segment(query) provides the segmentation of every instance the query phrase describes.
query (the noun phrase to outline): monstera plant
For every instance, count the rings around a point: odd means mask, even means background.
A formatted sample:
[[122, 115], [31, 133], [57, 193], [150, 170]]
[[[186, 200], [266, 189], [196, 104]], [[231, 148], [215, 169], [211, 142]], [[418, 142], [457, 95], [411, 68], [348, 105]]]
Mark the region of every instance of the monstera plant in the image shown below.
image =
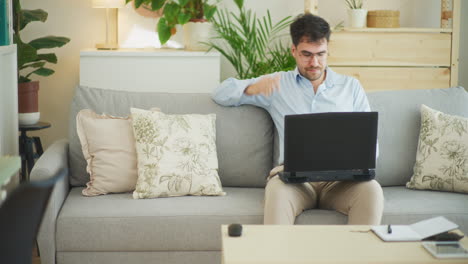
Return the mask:
[[54, 70], [47, 67], [48, 63], [57, 64], [57, 57], [54, 53], [40, 52], [40, 50], [61, 47], [70, 41], [69, 38], [57, 36], [47, 36], [34, 39], [28, 42], [22, 41], [21, 32], [29, 23], [36, 21], [46, 22], [48, 13], [41, 9], [31, 10], [23, 10], [19, 0], [13, 0], [13, 28], [14, 32], [13, 39], [17, 47], [18, 88], [19, 108], [19, 114], [20, 124], [34, 124], [39, 120], [38, 101], [37, 92], [39, 88], [39, 82], [31, 79], [32, 75], [45, 76], [49, 76], [53, 74]]
[[[169, 40], [171, 36], [175, 34], [177, 25], [189, 25], [191, 23], [203, 24], [200, 22], [209, 22], [214, 15], [217, 9], [216, 5], [217, 1], [213, 3], [209, 0], [134, 0], [135, 8], [138, 8], [142, 5], [150, 6], [153, 11], [163, 10], [162, 15], [159, 20], [157, 26], [157, 30], [160, 42], [164, 44]], [[191, 30], [184, 27], [184, 32]], [[132, 0], [126, 0], [127, 3], [131, 2]], [[199, 36], [201, 34], [195, 33]]]

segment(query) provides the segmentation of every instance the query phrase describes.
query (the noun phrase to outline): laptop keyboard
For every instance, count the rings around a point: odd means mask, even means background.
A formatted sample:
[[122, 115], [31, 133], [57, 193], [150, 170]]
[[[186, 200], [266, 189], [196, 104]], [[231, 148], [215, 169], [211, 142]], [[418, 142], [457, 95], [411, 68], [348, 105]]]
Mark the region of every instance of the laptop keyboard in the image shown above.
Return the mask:
[[328, 171], [315, 171], [301, 172], [291, 173], [291, 178], [306, 178], [310, 181], [324, 181], [345, 180], [368, 180], [370, 176], [374, 176], [376, 171], [372, 170], [335, 170], [331, 171], [327, 170]]

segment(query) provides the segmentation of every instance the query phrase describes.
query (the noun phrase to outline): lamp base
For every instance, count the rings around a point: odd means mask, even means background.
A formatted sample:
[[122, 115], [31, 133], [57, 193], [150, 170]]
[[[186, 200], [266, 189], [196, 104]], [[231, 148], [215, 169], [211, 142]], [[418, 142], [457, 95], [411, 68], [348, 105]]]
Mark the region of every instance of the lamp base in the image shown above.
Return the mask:
[[116, 43], [104, 43], [100, 44], [96, 44], [96, 48], [100, 50], [112, 50], [119, 49], [119, 45]]

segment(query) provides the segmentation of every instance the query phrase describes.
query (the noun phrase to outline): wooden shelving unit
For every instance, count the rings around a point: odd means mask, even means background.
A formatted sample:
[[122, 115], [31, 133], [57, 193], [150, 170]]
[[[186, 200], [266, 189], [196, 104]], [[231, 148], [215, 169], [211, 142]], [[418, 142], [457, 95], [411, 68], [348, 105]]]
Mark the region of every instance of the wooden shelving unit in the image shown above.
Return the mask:
[[[366, 90], [388, 90], [411, 89], [445, 88], [458, 85], [458, 77], [460, 26], [460, 0], [441, 0], [442, 9], [441, 20], [441, 28], [347, 28], [333, 32], [330, 40], [328, 64], [337, 72], [356, 77]], [[444, 27], [451, 25], [447, 21], [447, 17], [452, 19], [451, 28]], [[452, 11], [447, 11], [447, 6], [451, 6]], [[317, 6], [309, 3], [308, 6]], [[310, 9], [317, 12], [316, 8]]]
[[344, 28], [343, 30], [335, 31], [338, 32], [344, 31], [347, 32], [381, 32], [379, 33], [385, 32], [389, 32], [396, 33], [394, 32], [421, 33], [452, 33], [452, 28]]

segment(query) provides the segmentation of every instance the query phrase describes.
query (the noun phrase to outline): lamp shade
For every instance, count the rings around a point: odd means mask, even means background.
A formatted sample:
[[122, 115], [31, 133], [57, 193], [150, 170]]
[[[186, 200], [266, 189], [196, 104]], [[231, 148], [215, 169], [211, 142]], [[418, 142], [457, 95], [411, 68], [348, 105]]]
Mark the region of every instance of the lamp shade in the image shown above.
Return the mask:
[[120, 8], [125, 6], [125, 0], [92, 0], [92, 7], [95, 8]]

